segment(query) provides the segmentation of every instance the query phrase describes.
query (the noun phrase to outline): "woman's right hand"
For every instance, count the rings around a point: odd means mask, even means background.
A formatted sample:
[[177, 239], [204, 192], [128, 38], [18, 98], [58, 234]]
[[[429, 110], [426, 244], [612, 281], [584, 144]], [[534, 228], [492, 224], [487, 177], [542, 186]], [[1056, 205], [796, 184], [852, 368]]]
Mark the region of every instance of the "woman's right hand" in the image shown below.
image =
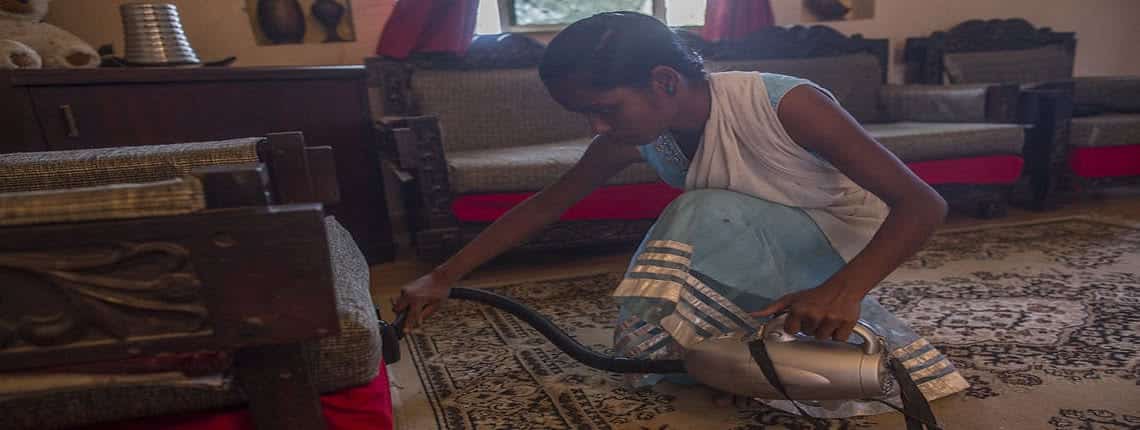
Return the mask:
[[405, 332], [423, 325], [423, 319], [434, 313], [448, 296], [452, 282], [437, 272], [433, 271], [406, 285], [401, 288], [401, 294], [393, 304], [393, 309], [395, 313], [408, 312], [405, 321]]

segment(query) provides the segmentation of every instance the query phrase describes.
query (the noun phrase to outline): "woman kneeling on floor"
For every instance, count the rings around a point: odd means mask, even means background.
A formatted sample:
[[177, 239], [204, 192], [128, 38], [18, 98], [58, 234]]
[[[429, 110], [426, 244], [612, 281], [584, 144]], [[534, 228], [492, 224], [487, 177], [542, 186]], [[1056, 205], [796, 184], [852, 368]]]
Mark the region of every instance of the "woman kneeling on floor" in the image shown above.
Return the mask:
[[[684, 349], [715, 335], [754, 330], [768, 317], [786, 311], [785, 329], [823, 339], [848, 340], [858, 319], [867, 321], [885, 338], [891, 353], [902, 361], [927, 399], [934, 400], [968, 387], [949, 360], [866, 294], [922, 246], [946, 215], [946, 202], [864, 131], [827, 90], [807, 80], [782, 75], [752, 72], [706, 73], [701, 59], [661, 22], [642, 14], [621, 12], [596, 15], [570, 25], [549, 44], [539, 71], [550, 94], [563, 108], [586, 115], [596, 137], [579, 162], [555, 183], [511, 210], [435, 271], [405, 286], [394, 308], [408, 312], [411, 327], [436, 310], [456, 280], [556, 220], [566, 210], [630, 164], [646, 160], [668, 184], [687, 190], [664, 211], [642, 242], [624, 279], [614, 293], [621, 307], [613, 341], [619, 354], [642, 358], [679, 358]], [[879, 403], [855, 400], [807, 408], [814, 416], [836, 418], [880, 413], [888, 409]], [[628, 381], [641, 387], [667, 378], [684, 384], [689, 377], [641, 375]], [[774, 406], [790, 410], [788, 402], [770, 401]]]

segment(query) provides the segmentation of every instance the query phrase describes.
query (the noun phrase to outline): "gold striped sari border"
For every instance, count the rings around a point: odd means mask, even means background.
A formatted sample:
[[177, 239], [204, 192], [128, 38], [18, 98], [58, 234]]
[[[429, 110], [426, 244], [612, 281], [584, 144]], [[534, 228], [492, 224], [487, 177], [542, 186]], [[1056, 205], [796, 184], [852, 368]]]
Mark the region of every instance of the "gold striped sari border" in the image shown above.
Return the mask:
[[895, 349], [891, 354], [896, 358], [901, 359], [931, 345], [929, 343], [925, 338], [919, 338], [919, 339], [905, 346]]
[[941, 352], [935, 349], [931, 349], [931, 350], [916, 357], [903, 361], [902, 363], [907, 370], [914, 369], [934, 360], [943, 358]]
[[642, 297], [663, 299], [673, 302], [679, 301], [683, 285], [678, 282], [670, 280], [652, 279], [638, 279], [626, 278], [619, 285], [612, 295], [615, 297]]
[[948, 359], [943, 358], [936, 363], [920, 370], [909, 372], [913, 380], [920, 380], [934, 375], [952, 366]]
[[691, 323], [675, 314], [671, 314], [661, 319], [660, 326], [671, 335], [674, 340], [683, 348], [690, 348], [694, 345], [705, 339], [705, 338], [697, 333], [695, 327]]
[[723, 331], [718, 328], [694, 313], [694, 307], [688, 303], [683, 301], [678, 303], [675, 309], [675, 314], [680, 316], [691, 324], [706, 332], [713, 336], [723, 334]]
[[629, 350], [628, 353], [630, 357], [638, 357], [655, 346], [659, 343], [667, 340], [670, 335], [666, 331], [655, 335], [641, 342]]
[[691, 258], [686, 257], [674, 254], [661, 253], [655, 252], [644, 252], [639, 254], [636, 260], [639, 263], [646, 263], [654, 261], [661, 261], [685, 266], [686, 268], [690, 266], [691, 262]]
[[689, 274], [686, 274], [686, 282], [696, 290], [715, 302], [724, 309], [741, 320], [747, 323], [750, 328], [755, 329], [759, 328], [760, 324], [757, 320], [746, 313], [734, 303], [733, 303], [723, 296], [703, 283], [703, 282]]
[[970, 384], [963, 378], [959, 372], [953, 372], [939, 378], [919, 384], [917, 386], [927, 400], [932, 401], [961, 391], [969, 388]]
[[704, 302], [687, 290], [682, 290], [681, 295], [682, 301], [679, 303], [687, 303], [694, 308], [720, 323], [722, 326], [730, 328], [738, 327], [740, 325], [727, 317], [719, 310], [715, 309]]
[[690, 256], [693, 252], [693, 246], [680, 242], [669, 240], [651, 240], [646, 243], [646, 248], [666, 248], [690, 254]]

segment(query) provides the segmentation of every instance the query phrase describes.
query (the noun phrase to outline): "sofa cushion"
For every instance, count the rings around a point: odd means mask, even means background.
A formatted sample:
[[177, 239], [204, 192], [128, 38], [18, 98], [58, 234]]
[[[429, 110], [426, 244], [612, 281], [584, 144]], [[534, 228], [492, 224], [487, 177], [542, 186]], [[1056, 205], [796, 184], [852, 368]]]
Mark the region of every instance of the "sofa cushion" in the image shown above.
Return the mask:
[[[13, 394], [0, 397], [0, 428], [59, 428], [146, 416], [165, 415], [218, 408], [242, 403], [245, 397], [237, 383], [221, 375], [189, 379], [171, 371], [160, 374], [121, 375], [62, 375], [71, 388], [46, 390], [26, 395]], [[375, 311], [369, 290], [369, 274], [367, 264], [349, 233], [333, 217], [327, 217], [325, 221], [333, 267], [340, 334], [306, 344], [306, 358], [317, 389], [322, 393], [368, 384], [378, 375], [381, 344]]]
[[221, 141], [88, 149], [61, 151], [15, 153], [0, 155], [0, 192], [13, 192], [87, 187], [112, 184], [150, 182], [171, 179], [176, 177], [189, 175], [194, 168], [209, 166], [258, 163], [257, 146], [264, 138], [246, 138]]
[[1109, 113], [1087, 117], [1073, 118], [1071, 122], [1070, 141], [1073, 146], [1082, 147], [1097, 147], [1131, 145], [1140, 144], [1140, 114], [1131, 114]]
[[1034, 49], [952, 53], [946, 54], [943, 59], [948, 83], [995, 83], [1018, 82], [1038, 82], [1067, 80], [1072, 78], [1074, 63], [1073, 57], [1060, 46], [1054, 45]]
[[962, 184], [976, 185], [981, 184], [1015, 184], [1021, 176], [1025, 162], [1020, 155], [991, 155], [949, 159], [912, 162], [906, 163], [912, 172], [929, 185]]
[[[572, 167], [585, 151], [589, 139], [520, 147], [456, 152], [446, 154], [452, 190], [458, 194], [495, 193], [537, 191], [554, 182]], [[905, 162], [934, 160], [994, 155], [1020, 155], [1024, 139], [1022, 126], [1010, 124], [897, 122], [897, 123], [864, 125], [870, 134]], [[609, 184], [627, 184], [650, 183], [660, 180], [648, 163], [635, 163], [610, 180]]]
[[[959, 84], [955, 85], [885, 85], [882, 90], [882, 101], [884, 117], [891, 121], [948, 122], [986, 122], [988, 98], [990, 84]], [[1015, 94], [1012, 100], [1016, 100]]]
[[1098, 77], [1080, 77], [1074, 79], [1074, 102], [1077, 106], [1087, 110], [1093, 110], [1101, 112], [1129, 112], [1133, 113], [1140, 112], [1140, 76]]
[[1140, 176], [1140, 144], [1135, 145], [1091, 147], [1072, 147], [1068, 154], [1068, 162], [1071, 172], [1075, 175], [1082, 178], [1103, 178]]
[[824, 87], [834, 94], [842, 106], [861, 122], [876, 122], [882, 120], [879, 103], [880, 89], [882, 85], [882, 70], [877, 58], [868, 54], [853, 54], [839, 56], [796, 59], [722, 61], [709, 61], [705, 66], [710, 72], [729, 71], [756, 71], [794, 76], [810, 80]]
[[870, 124], [864, 126], [874, 138], [904, 162], [909, 162], [995, 155], [1020, 155], [1024, 141], [1024, 132], [1021, 126], [1010, 124], [897, 122], [885, 124]]
[[362, 253], [350, 233], [333, 216], [327, 216], [325, 221], [332, 265], [340, 333], [335, 336], [321, 338], [316, 348], [310, 350], [317, 354], [317, 359], [308, 359], [319, 392], [328, 392], [344, 388], [366, 384], [377, 375], [377, 367], [381, 359], [381, 340], [376, 312], [370, 291], [369, 267]]
[[522, 69], [476, 70], [418, 70], [413, 76], [411, 85], [420, 113], [439, 117], [445, 152], [524, 146], [588, 137], [589, 131], [588, 124], [583, 116], [565, 110], [551, 98], [534, 68]]
[[[377, 376], [367, 385], [320, 395], [321, 412], [330, 430], [391, 430], [393, 426], [393, 416], [392, 387], [385, 365], [380, 365]], [[150, 417], [124, 421], [119, 421], [83, 428], [83, 430], [152, 430], [156, 429], [199, 430], [242, 430], [251, 428], [253, 423], [249, 408], [227, 408], [227, 409], [166, 416]]]
[[183, 177], [162, 181], [131, 184], [117, 184], [77, 188], [6, 193], [0, 193], [0, 226], [92, 221], [97, 220], [126, 219], [187, 214], [207, 208], [201, 182], [195, 177]]
[[[458, 194], [538, 191], [553, 183], [571, 168], [581, 158], [589, 144], [589, 138], [568, 141], [520, 147], [463, 151], [446, 154], [452, 190]], [[641, 162], [628, 167], [610, 180], [609, 184], [624, 184], [651, 183], [659, 180], [657, 174], [647, 163]]]
[[[665, 209], [672, 200], [682, 193], [682, 189], [675, 188], [663, 182], [606, 186], [596, 190], [568, 209], [560, 216], [559, 221], [635, 220], [654, 219]], [[533, 192], [481, 194], [460, 196], [452, 203], [452, 210], [460, 222], [479, 223], [489, 223], [496, 220], [515, 206], [533, 195]]]

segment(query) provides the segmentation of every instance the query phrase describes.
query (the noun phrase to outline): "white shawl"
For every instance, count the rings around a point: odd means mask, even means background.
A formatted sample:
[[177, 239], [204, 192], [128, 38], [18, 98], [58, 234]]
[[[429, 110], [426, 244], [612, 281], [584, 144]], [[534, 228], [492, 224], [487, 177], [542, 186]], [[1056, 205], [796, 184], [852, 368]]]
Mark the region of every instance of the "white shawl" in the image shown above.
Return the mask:
[[852, 181], [835, 167], [795, 143], [782, 126], [770, 101], [761, 74], [753, 72], [726, 72], [710, 74], [712, 105], [710, 114], [698, 151], [691, 163], [686, 178], [686, 189], [727, 189], [784, 205], [803, 209], [818, 225], [833, 247], [848, 262], [865, 247], [887, 216], [889, 208], [884, 202]]

